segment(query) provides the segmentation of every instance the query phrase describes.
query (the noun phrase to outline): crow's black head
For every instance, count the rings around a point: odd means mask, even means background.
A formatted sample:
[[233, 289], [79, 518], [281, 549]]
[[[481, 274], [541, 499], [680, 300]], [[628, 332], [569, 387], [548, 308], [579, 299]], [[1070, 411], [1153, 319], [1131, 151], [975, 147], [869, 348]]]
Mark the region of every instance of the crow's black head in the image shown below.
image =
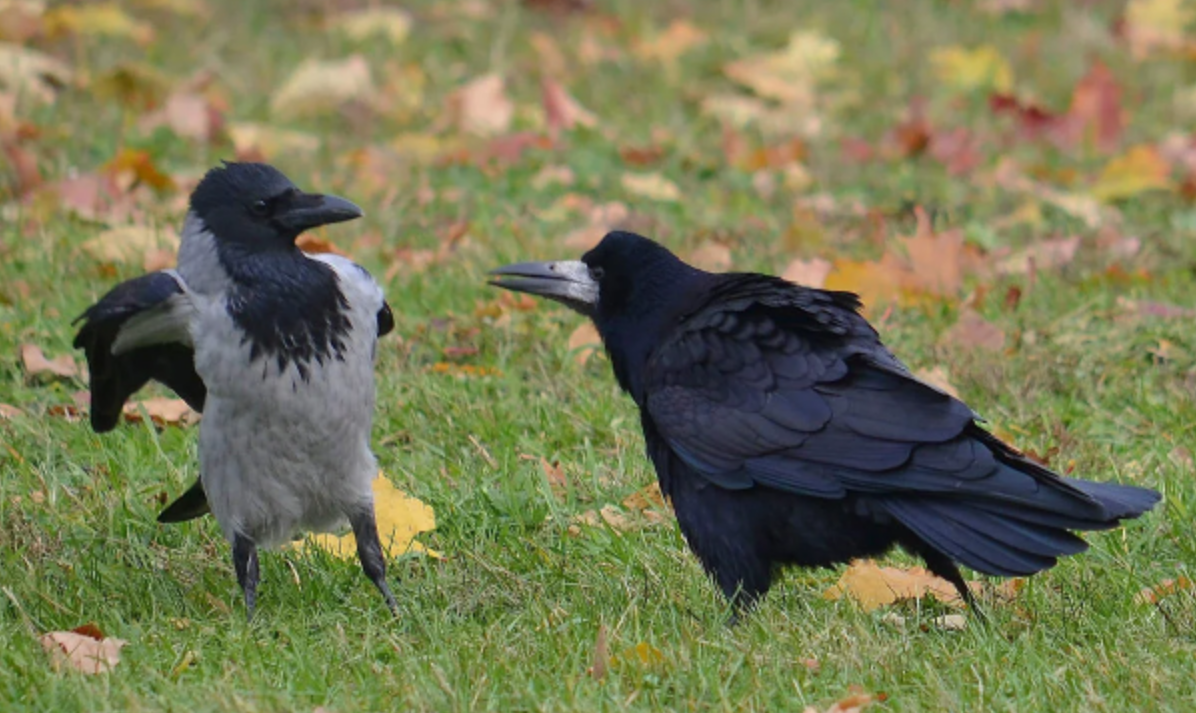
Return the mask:
[[210, 169], [191, 195], [191, 209], [218, 241], [241, 244], [244, 248], [266, 250], [290, 247], [304, 230], [322, 225], [350, 220], [362, 216], [361, 208], [338, 196], [304, 193], [277, 169], [267, 164], [225, 162], [223, 166]]

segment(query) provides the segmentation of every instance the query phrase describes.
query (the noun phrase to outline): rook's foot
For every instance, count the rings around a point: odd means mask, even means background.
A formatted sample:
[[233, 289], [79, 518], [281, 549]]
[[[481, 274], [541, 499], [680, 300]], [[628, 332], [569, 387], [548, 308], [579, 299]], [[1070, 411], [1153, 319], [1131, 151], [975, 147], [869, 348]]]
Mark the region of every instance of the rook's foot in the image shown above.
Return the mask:
[[243, 591], [247, 615], [247, 621], [252, 620], [256, 603], [256, 592], [260, 577], [257, 551], [255, 543], [244, 535], [236, 534], [233, 544], [233, 560], [238, 581]]
[[398, 617], [398, 607], [386, 580], [386, 564], [377, 528], [372, 504], [348, 516], [356, 539], [359, 559], [363, 570], [383, 596], [391, 613]]

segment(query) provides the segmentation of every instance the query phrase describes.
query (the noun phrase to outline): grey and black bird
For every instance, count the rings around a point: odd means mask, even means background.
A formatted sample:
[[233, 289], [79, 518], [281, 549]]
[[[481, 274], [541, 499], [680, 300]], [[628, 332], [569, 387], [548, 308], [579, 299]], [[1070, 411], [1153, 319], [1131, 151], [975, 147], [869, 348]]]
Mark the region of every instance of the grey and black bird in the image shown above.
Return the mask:
[[592, 319], [608, 353], [618, 383], [639, 408], [647, 452], [689, 547], [736, 609], [753, 604], [768, 591], [779, 566], [828, 566], [882, 554], [898, 545], [923, 559], [931, 571], [951, 582], [967, 602], [973, 599], [957, 565], [990, 575], [1023, 577], [1054, 566], [1060, 556], [1080, 553], [1088, 545], [1072, 531], [1107, 530], [1154, 507], [1161, 495], [1145, 488], [1062, 477], [1031, 460], [984, 429], [968, 405], [916, 378], [882, 343], [875, 329], [859, 314], [860, 302], [853, 293], [806, 288], [776, 277], [749, 273], [714, 274], [692, 267], [655, 242], [630, 232], [611, 232], [579, 261], [519, 263], [493, 270], [493, 285], [553, 299]]
[[371, 483], [378, 470], [369, 443], [375, 402], [374, 362], [377, 339], [394, 328], [393, 316], [380, 287], [363, 267], [332, 254], [307, 255], [295, 245], [304, 230], [361, 217], [362, 209], [340, 197], [303, 192], [275, 167], [258, 163], [226, 163], [209, 171], [195, 188], [183, 226], [177, 268], [159, 271], [119, 284], [83, 313], [74, 346], [85, 351], [90, 373], [91, 426], [101, 434], [116, 427], [126, 400], [151, 380], [163, 383], [203, 415], [199, 429], [199, 480], [158, 516], [160, 522], [182, 522], [212, 512], [232, 547], [232, 557], [249, 616], [253, 615], [259, 578], [258, 549], [285, 543], [305, 532], [331, 531], [349, 524], [355, 534], [361, 566], [395, 612], [397, 606], [385, 579], [386, 566], [375, 521]]

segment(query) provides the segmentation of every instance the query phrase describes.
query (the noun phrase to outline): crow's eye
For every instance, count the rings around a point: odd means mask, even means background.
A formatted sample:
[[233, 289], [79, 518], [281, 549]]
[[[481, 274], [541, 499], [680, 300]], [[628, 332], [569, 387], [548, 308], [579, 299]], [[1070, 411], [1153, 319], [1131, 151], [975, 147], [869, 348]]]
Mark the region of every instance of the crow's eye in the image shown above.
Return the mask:
[[589, 273], [592, 279], [596, 281], [601, 281], [604, 276], [604, 270], [600, 267], [595, 266], [589, 268]]
[[258, 200], [253, 203], [251, 207], [252, 212], [257, 215], [262, 216], [266, 215], [268, 213], [269, 207], [265, 200]]

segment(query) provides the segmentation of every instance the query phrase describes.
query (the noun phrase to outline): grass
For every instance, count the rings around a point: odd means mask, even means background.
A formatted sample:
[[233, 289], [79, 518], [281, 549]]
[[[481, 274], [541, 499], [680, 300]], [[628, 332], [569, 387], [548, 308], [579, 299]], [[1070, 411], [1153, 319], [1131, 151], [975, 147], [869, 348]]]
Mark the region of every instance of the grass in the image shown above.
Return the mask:
[[[140, 59], [173, 79], [212, 66], [236, 120], [272, 121], [321, 135], [321, 150], [273, 159], [304, 187], [345, 193], [366, 207], [367, 219], [324, 234], [341, 245], [372, 231], [382, 243], [353, 255], [380, 276], [394, 247], [434, 248], [444, 225], [467, 218], [472, 248], [429, 272], [401, 272], [386, 284], [399, 327], [380, 351], [376, 452], [395, 484], [435, 507], [439, 529], [422, 539], [448, 559], [402, 559], [391, 566], [403, 616], [393, 621], [356, 564], [317, 554], [266, 554], [257, 619], [246, 625], [226, 543], [212, 520], [168, 528], [154, 523], [162, 491], [177, 495], [196, 474], [196, 430], [128, 424], [105, 436], [46, 412], [84, 384], [30, 382], [15, 357], [19, 343], [36, 342], [52, 355], [70, 350], [70, 319], [115, 282], [141, 272], [135, 264], [108, 273], [77, 250], [98, 228], [59, 213], [0, 222], [0, 399], [29, 414], [0, 424], [0, 697], [4, 710], [372, 711], [377, 710], [787, 710], [828, 706], [855, 685], [887, 697], [877, 710], [1191, 710], [1196, 707], [1196, 597], [1182, 591], [1153, 607], [1134, 603], [1138, 590], [1189, 572], [1196, 559], [1196, 478], [1172, 452], [1191, 445], [1196, 414], [1196, 344], [1190, 320], [1121, 319], [1118, 297], [1196, 306], [1196, 209], [1176, 194], [1145, 194], [1121, 205], [1123, 233], [1142, 237], [1142, 252], [1123, 263], [1131, 279], [1107, 273], [1108, 257], [1088, 248], [1063, 269], [987, 280], [982, 313], [1011, 337], [1005, 353], [943, 349], [937, 339], [960, 311], [960, 299], [893, 311], [883, 324], [887, 343], [914, 368], [945, 364], [965, 400], [1028, 450], [1059, 449], [1052, 462], [1083, 476], [1146, 484], [1165, 492], [1165, 505], [1123, 529], [1091, 536], [1092, 550], [1029, 580], [1014, 604], [989, 607], [990, 624], [947, 633], [928, 624], [945, 609], [933, 603], [896, 607], [906, 626], [821, 595], [839, 573], [790, 571], [756, 614], [736, 629], [672, 524], [623, 533], [595, 527], [568, 535], [569, 517], [620, 500], [652, 481], [634, 411], [600, 358], [579, 366], [564, 345], [579, 319], [546, 304], [497, 326], [475, 308], [498, 298], [482, 281], [485, 269], [511, 260], [574, 257], [560, 239], [578, 222], [551, 220], [545, 210], [566, 192], [629, 203], [641, 228], [684, 254], [712, 236], [733, 246], [736, 268], [779, 272], [793, 256], [876, 257], [867, 218], [843, 214], [801, 231], [789, 190], [764, 197], [721, 157], [719, 125], [698, 111], [700, 97], [730, 88], [719, 67], [737, 57], [778, 47], [800, 26], [840, 41], [840, 73], [825, 91], [827, 133], [809, 141], [813, 189], [884, 212], [889, 235], [912, 233], [908, 204], [934, 207], [941, 226], [958, 227], [994, 246], [1020, 247], [1047, 235], [1094, 232], [1049, 206], [1039, 226], [998, 227], [1026, 198], [948, 175], [928, 158], [851, 165], [838, 152], [838, 136], [882, 137], [916, 93], [929, 99], [931, 120], [996, 134], [983, 97], [951, 95], [936, 82], [926, 57], [928, 47], [989, 42], [1009, 58], [1019, 87], [1060, 108], [1092, 56], [1100, 56], [1124, 84], [1131, 118], [1124, 143], [1155, 142], [1184, 123], [1171, 96], [1192, 80], [1191, 65], [1177, 59], [1136, 63], [1106, 30], [1117, 9], [1109, 3], [1053, 4], [1038, 14], [989, 17], [960, 2], [789, 2], [600, 3], [617, 24], [549, 16], [511, 3], [472, 3], [490, 14], [469, 20], [458, 3], [411, 2], [418, 28], [400, 48], [377, 41], [358, 46], [313, 26], [317, 4], [209, 2], [210, 15], [201, 21], [155, 15], [159, 34]], [[501, 170], [398, 160], [376, 187], [343, 158], [354, 149], [433, 127], [452, 88], [489, 70], [502, 70], [520, 107], [538, 102], [536, 33], [556, 38], [566, 57], [565, 84], [603, 123]], [[96, 168], [124, 144], [150, 148], [165, 171], [194, 172], [232, 153], [227, 145], [206, 148], [167, 136], [139, 137], [128, 109], [86, 90], [69, 92], [30, 118], [44, 128], [35, 150], [47, 177]], [[364, 122], [351, 117], [283, 122], [269, 116], [268, 95], [304, 56], [333, 58], [361, 50], [380, 77], [420, 66], [424, 92], [405, 115]], [[130, 643], [114, 672], [92, 678], [51, 671], [35, 635], [90, 622]], [[626, 46], [676, 16], [685, 16], [712, 36], [669, 71], [631, 58]], [[685, 201], [659, 204], [624, 192], [618, 146], [664, 146], [659, 171], [681, 186]], [[91, 37], [43, 44], [94, 76], [144, 52], [126, 41]], [[1054, 172], [1093, 173], [1104, 159], [1020, 143], [983, 146], [986, 168], [1007, 153]], [[644, 642], [662, 654], [653, 664], [623, 663], [598, 682], [587, 675], [600, 626], [615, 657]], [[431, 371], [449, 346], [477, 347], [464, 361], [496, 372], [463, 378]], [[560, 461], [572, 484], [565, 500], [554, 497], [537, 462], [520, 454]], [[578, 178], [573, 187], [534, 188], [531, 179], [544, 165], [568, 165]], [[616, 50], [613, 59], [589, 67], [575, 58], [587, 35]], [[1015, 310], [999, 299], [1014, 284], [1025, 290]]]

